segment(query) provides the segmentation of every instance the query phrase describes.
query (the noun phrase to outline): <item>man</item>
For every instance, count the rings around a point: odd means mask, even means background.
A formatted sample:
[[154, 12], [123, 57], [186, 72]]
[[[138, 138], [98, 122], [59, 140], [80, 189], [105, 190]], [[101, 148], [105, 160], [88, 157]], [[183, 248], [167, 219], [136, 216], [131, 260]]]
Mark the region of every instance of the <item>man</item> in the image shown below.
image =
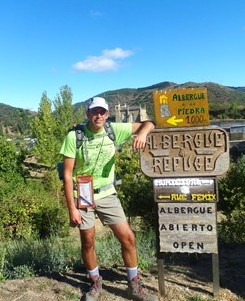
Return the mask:
[[[119, 199], [117, 197], [115, 188], [113, 184], [114, 180], [114, 163], [115, 147], [113, 142], [105, 132], [104, 125], [109, 115], [109, 108], [104, 98], [98, 97], [94, 97], [90, 102], [87, 111], [87, 116], [88, 120], [84, 129], [86, 138], [78, 152], [76, 149], [76, 138], [75, 131], [70, 131], [65, 139], [60, 153], [63, 154], [64, 172], [64, 185], [65, 195], [69, 212], [70, 222], [75, 225], [79, 226], [80, 232], [82, 252], [82, 259], [92, 283], [91, 289], [86, 295], [86, 301], [94, 301], [98, 299], [102, 289], [102, 278], [100, 275], [95, 250], [95, 214], [97, 214], [103, 224], [109, 226], [121, 244], [122, 255], [127, 272], [130, 297], [136, 300], [148, 301], [159, 300], [155, 295], [147, 295], [142, 287], [139, 275], [137, 269], [137, 253], [135, 241], [135, 237], [128, 223]], [[133, 141], [133, 149], [144, 149], [147, 135], [155, 128], [153, 122], [147, 121], [142, 123], [111, 123], [115, 134], [117, 146], [121, 144], [125, 141], [129, 140], [132, 134], [138, 134]], [[76, 198], [79, 199], [79, 195], [74, 197], [74, 184], [78, 175], [81, 176], [93, 176], [93, 182], [95, 207], [89, 207], [78, 209], [76, 203]]]

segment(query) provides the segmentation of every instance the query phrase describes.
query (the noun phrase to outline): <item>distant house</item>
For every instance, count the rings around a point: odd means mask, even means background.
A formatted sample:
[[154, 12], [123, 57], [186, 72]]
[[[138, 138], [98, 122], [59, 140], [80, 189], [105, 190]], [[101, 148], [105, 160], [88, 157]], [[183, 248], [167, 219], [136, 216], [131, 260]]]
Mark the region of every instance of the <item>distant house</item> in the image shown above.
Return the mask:
[[141, 122], [150, 119], [148, 115], [147, 116], [146, 108], [145, 107], [137, 106], [130, 106], [127, 104], [122, 105], [119, 103], [115, 105], [115, 121], [118, 122]]

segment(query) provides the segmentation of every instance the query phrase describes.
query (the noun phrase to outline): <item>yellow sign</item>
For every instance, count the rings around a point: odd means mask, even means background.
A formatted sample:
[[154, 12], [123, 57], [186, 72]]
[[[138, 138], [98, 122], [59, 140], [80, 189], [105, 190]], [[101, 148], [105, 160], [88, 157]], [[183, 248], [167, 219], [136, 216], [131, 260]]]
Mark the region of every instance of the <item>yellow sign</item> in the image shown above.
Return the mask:
[[154, 106], [156, 122], [157, 127], [161, 128], [172, 127], [177, 127], [198, 126], [209, 125], [209, 113], [207, 92], [207, 88], [187, 88], [183, 89], [177, 89], [162, 91], [154, 91], [153, 94]]

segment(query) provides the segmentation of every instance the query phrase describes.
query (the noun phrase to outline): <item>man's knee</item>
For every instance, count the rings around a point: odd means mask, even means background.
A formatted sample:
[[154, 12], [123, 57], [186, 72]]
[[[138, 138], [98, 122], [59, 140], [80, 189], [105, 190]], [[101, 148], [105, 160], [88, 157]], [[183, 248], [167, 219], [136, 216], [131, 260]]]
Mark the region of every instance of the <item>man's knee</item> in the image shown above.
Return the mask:
[[136, 242], [134, 233], [131, 231], [130, 231], [124, 235], [121, 242], [122, 246], [128, 247], [132, 247], [131, 248], [136, 246]]
[[94, 248], [95, 240], [95, 234], [93, 230], [90, 231], [86, 230], [80, 232], [81, 236], [81, 242], [82, 248], [88, 250]]
[[82, 244], [82, 248], [87, 250], [95, 248], [94, 247], [94, 241], [90, 240], [83, 240], [81, 244]]

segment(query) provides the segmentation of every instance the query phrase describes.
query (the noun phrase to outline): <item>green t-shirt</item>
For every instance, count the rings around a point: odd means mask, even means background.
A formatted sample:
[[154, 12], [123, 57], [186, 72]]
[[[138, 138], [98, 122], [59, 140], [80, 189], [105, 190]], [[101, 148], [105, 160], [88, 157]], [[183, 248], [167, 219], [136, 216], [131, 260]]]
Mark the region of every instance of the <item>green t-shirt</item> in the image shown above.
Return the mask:
[[[88, 139], [84, 140], [78, 151], [76, 148], [76, 135], [75, 131], [70, 131], [66, 137], [61, 148], [60, 154], [72, 158], [76, 158], [75, 167], [73, 173], [73, 180], [76, 181], [76, 175], [93, 175], [93, 181], [94, 189], [113, 183], [114, 179], [115, 164], [115, 143], [108, 137], [103, 126], [102, 130], [98, 133], [94, 133], [88, 130], [85, 125], [85, 135]], [[110, 123], [114, 131], [116, 139], [116, 144], [119, 145], [128, 140], [129, 140], [132, 134], [132, 123]], [[95, 194], [95, 200], [99, 199], [111, 194], [115, 193], [115, 188], [112, 187], [105, 191], [101, 191], [99, 194]]]

